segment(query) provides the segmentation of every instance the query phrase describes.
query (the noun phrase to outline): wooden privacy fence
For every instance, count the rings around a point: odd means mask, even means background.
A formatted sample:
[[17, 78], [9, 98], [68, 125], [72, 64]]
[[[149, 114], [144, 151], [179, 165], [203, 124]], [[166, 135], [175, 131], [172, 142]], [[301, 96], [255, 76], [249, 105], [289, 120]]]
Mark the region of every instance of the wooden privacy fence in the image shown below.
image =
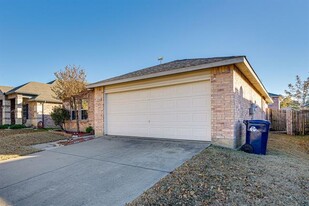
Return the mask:
[[295, 135], [308, 135], [309, 133], [309, 110], [276, 110], [268, 109], [267, 112], [267, 118], [271, 123], [271, 130], [278, 131], [285, 131], [288, 133], [286, 134]]
[[291, 134], [300, 135], [304, 135], [309, 134], [309, 110], [302, 110], [298, 111], [292, 111], [292, 130]]
[[267, 118], [271, 123], [271, 130], [278, 131], [286, 131], [286, 111], [284, 110], [275, 110], [269, 109], [267, 113], [268, 118]]

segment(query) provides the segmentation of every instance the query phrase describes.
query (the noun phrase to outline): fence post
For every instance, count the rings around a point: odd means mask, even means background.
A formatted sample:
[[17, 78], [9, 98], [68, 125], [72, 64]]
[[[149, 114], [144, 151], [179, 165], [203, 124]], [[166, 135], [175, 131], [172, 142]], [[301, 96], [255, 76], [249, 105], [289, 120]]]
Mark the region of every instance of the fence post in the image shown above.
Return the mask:
[[271, 123], [271, 110], [272, 109], [268, 108], [266, 110], [266, 120], [270, 121]]
[[293, 110], [286, 110], [286, 131], [288, 135], [294, 135], [293, 132]]

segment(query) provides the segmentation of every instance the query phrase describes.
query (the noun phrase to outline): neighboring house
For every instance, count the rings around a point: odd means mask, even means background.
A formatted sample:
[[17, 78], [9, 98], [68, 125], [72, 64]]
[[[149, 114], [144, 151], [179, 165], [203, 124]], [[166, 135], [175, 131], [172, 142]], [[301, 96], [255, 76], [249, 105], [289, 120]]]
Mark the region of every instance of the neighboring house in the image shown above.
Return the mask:
[[[90, 84], [87, 86], [92, 96], [88, 113], [89, 123], [94, 126], [96, 136], [107, 135], [116, 135], [159, 138], [210, 141], [215, 144], [236, 149], [244, 143], [245, 131], [243, 120], [248, 119], [265, 119], [267, 104], [273, 102], [262, 83], [244, 55], [231, 57], [188, 59], [174, 61], [143, 69], [109, 79]], [[255, 108], [255, 114], [249, 115], [249, 108]]]
[[279, 110], [280, 110], [280, 104], [283, 98], [282, 95], [272, 93], [268, 93], [271, 98], [272, 98], [273, 102], [273, 103], [268, 104], [268, 106], [270, 109]]
[[79, 119], [80, 131], [85, 131], [87, 127], [92, 126], [93, 126], [93, 115], [94, 117], [93, 110], [94, 112], [93, 105], [94, 102], [93, 97], [94, 92], [88, 90], [84, 93], [79, 95], [78, 100], [77, 111], [75, 111], [69, 101], [64, 101], [63, 105], [70, 113], [70, 120], [66, 121], [65, 124], [65, 129], [69, 131], [75, 131], [77, 130], [76, 123], [76, 119], [77, 117], [76, 112], [80, 113], [79, 114]]
[[50, 113], [53, 107], [61, 105], [62, 103], [61, 101], [53, 97], [53, 93], [51, 90], [54, 81], [48, 83], [30, 82], [27, 83], [14, 88], [6, 88], [0, 86], [0, 87], [5, 89], [0, 89], [0, 106], [1, 110], [0, 114], [1, 124], [24, 124], [27, 126], [37, 126], [39, 121], [40, 122], [44, 123], [44, 127], [55, 127], [54, 123], [50, 116]]

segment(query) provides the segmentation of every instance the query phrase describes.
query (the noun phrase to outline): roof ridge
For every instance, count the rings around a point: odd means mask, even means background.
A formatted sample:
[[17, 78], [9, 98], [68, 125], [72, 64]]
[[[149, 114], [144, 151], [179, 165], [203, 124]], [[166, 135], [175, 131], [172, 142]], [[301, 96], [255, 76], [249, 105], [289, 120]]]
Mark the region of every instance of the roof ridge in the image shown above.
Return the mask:
[[97, 82], [91, 84], [96, 84], [96, 83], [112, 81], [117, 79], [121, 79], [128, 78], [134, 76], [141, 76], [149, 74], [152, 74], [164, 71], [177, 69], [200, 65], [205, 64], [221, 61], [222, 61], [230, 59], [242, 57], [247, 57], [243, 55], [244, 56], [232, 56], [218, 57], [202, 58], [198, 58], [184, 59], [176, 60], [164, 63], [151, 66], [137, 70], [120, 75]]
[[[191, 58], [181, 59], [173, 60], [176, 61], [191, 60], [196, 60], [207, 59], [211, 59], [226, 58], [233, 58], [242, 57], [246, 57], [246, 55], [236, 55], [234, 56], [224, 56], [220, 57], [216, 56], [204, 58], [203, 57]], [[170, 62], [166, 62], [169, 63], [170, 63]], [[172, 60], [171, 63], [172, 62], [173, 62]]]

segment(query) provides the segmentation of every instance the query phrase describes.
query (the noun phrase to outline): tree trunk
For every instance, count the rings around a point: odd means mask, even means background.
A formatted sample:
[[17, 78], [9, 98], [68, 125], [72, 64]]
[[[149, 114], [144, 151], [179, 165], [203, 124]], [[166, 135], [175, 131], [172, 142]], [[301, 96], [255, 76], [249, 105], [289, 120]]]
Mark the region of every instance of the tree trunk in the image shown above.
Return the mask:
[[63, 122], [60, 126], [61, 130], [64, 131], [65, 131], [65, 122]]
[[76, 122], [77, 132], [79, 133], [80, 132], [79, 121], [79, 112], [77, 108], [76, 99], [77, 98], [73, 97], [73, 104], [75, 112], [76, 118]]

